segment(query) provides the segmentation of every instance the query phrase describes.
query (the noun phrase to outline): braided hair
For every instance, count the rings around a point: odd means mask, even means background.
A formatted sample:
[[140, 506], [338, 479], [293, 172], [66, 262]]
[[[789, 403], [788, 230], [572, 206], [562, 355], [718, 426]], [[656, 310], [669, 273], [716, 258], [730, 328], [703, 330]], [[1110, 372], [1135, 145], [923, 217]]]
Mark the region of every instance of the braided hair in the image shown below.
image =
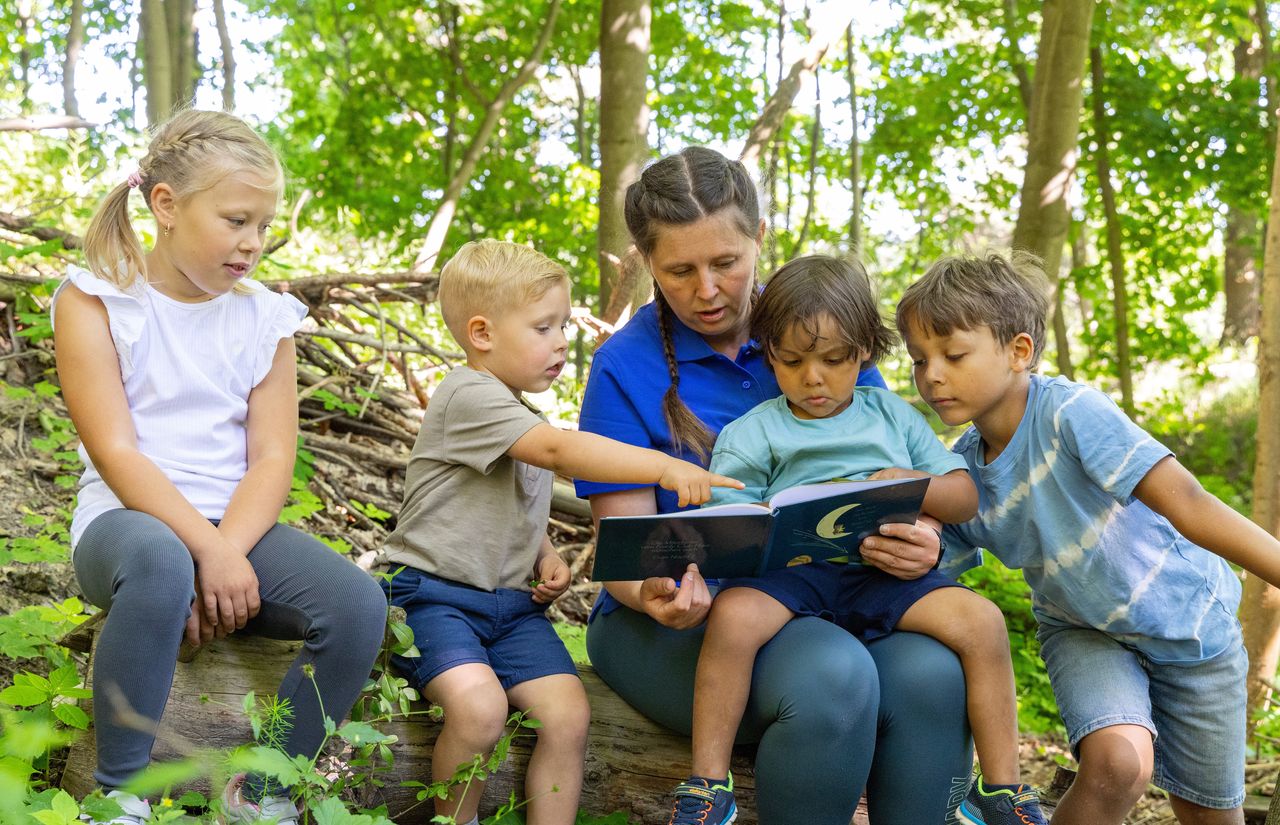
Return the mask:
[[[284, 171], [273, 149], [243, 120], [224, 112], [184, 109], [158, 128], [136, 173], [109, 192], [92, 219], [84, 238], [84, 249], [89, 271], [123, 290], [146, 278], [145, 254], [130, 221], [128, 199], [131, 189], [139, 187], [150, 209], [153, 188], [160, 183], [166, 183], [180, 200], [213, 187], [227, 175], [243, 170], [252, 170], [270, 181], [277, 192], [283, 188]], [[251, 288], [238, 282], [234, 291], [247, 292]]]
[[[760, 207], [756, 188], [743, 164], [705, 147], [689, 147], [677, 154], [665, 157], [648, 166], [626, 192], [624, 214], [627, 226], [637, 250], [646, 258], [651, 254], [664, 227], [687, 225], [727, 209], [737, 229], [749, 238], [755, 239], [760, 221]], [[655, 299], [658, 323], [671, 384], [663, 396], [663, 413], [675, 448], [693, 452], [705, 461], [716, 439], [706, 425], [679, 398], [679, 372], [672, 334], [672, 311], [655, 278]], [[753, 284], [750, 295], [754, 304], [756, 290]]]

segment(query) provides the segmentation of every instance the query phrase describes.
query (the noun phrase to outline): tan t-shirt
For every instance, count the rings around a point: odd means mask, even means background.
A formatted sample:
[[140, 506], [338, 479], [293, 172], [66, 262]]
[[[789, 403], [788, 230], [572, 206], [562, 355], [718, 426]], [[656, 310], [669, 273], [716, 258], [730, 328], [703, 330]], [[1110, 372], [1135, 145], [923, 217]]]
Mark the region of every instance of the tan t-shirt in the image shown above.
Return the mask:
[[494, 376], [463, 366], [454, 368], [434, 391], [407, 467], [404, 503], [394, 532], [388, 537], [384, 555], [393, 567], [404, 564], [450, 580], [489, 590], [508, 588], [528, 590], [539, 549], [546, 535], [553, 484], [551, 471], [511, 459], [505, 452], [523, 435], [545, 420]]

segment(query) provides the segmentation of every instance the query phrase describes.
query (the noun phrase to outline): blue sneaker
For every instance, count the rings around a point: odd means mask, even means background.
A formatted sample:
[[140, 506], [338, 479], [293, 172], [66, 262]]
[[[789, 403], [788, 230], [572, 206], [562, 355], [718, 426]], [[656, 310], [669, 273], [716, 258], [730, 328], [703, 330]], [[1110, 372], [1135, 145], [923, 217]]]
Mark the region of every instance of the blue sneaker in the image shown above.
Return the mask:
[[1038, 793], [1029, 785], [1007, 785], [985, 786], [980, 774], [975, 779], [956, 812], [959, 821], [971, 825], [1049, 825], [1040, 807]]
[[730, 825], [737, 817], [737, 810], [733, 792], [732, 776], [726, 780], [727, 784], [713, 784], [705, 778], [693, 777], [678, 786], [675, 791], [676, 799], [668, 825]]

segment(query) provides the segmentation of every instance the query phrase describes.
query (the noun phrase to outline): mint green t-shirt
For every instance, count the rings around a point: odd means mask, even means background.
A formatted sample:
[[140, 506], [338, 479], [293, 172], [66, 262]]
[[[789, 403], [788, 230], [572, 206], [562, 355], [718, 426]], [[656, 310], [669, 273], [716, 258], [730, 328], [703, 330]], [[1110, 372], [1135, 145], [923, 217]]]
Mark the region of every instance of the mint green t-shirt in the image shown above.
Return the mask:
[[937, 475], [968, 468], [963, 458], [951, 452], [941, 443], [921, 414], [894, 393], [880, 388], [858, 386], [848, 408], [836, 415], [814, 421], [796, 418], [781, 395], [760, 404], [726, 426], [717, 439], [710, 465], [711, 471], [735, 478], [747, 485], [743, 490], [713, 488], [710, 504], [768, 501], [777, 492], [797, 485], [823, 482], [838, 478], [858, 480], [886, 468], [914, 469]]

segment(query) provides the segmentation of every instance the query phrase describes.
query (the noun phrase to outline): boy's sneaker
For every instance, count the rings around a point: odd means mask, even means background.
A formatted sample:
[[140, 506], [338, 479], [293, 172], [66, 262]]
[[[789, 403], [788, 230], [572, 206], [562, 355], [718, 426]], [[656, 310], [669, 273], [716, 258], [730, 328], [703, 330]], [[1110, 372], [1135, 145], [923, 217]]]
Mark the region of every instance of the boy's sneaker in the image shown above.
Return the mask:
[[705, 778], [693, 777], [678, 786], [675, 791], [675, 802], [668, 825], [730, 825], [737, 817], [737, 810], [733, 792], [732, 776], [728, 776], [725, 784], [713, 783]]
[[105, 794], [106, 798], [112, 799], [122, 810], [122, 814], [112, 819], [106, 820], [93, 819], [89, 814], [82, 814], [79, 818], [90, 825], [141, 825], [149, 819], [151, 814], [151, 808], [147, 801], [132, 794], [117, 790], [113, 790]]
[[218, 822], [222, 825], [265, 825], [270, 822], [279, 825], [298, 825], [301, 815], [288, 797], [265, 796], [257, 803], [250, 802], [242, 795], [245, 774], [239, 774], [232, 778], [222, 794], [221, 801], [222, 810]]
[[1017, 785], [1000, 785], [986, 786], [980, 774], [975, 779], [956, 812], [958, 821], [972, 825], [1049, 825], [1040, 807], [1038, 794], [1032, 786], [1023, 784]]

